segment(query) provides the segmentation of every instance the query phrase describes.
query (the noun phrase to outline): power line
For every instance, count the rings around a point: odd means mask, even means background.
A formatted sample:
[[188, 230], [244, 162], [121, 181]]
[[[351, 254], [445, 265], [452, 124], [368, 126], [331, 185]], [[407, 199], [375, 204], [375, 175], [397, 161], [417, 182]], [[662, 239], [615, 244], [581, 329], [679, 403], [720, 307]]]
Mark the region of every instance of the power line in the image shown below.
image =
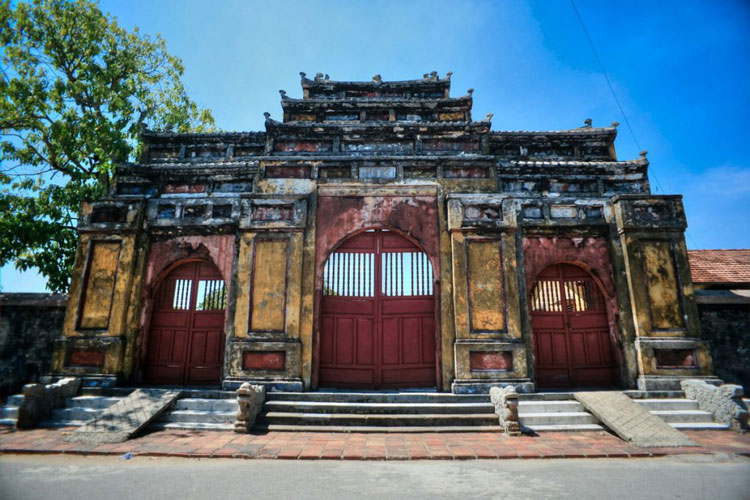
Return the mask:
[[[623, 107], [618, 98], [600, 57], [590, 36], [583, 20], [575, 4], [575, 0], [570, 0], [574, 11], [597, 62], [615, 101], [623, 117], [625, 123], [639, 151], [643, 151]], [[651, 168], [652, 175], [659, 189], [664, 190], [655, 173], [655, 169]]]

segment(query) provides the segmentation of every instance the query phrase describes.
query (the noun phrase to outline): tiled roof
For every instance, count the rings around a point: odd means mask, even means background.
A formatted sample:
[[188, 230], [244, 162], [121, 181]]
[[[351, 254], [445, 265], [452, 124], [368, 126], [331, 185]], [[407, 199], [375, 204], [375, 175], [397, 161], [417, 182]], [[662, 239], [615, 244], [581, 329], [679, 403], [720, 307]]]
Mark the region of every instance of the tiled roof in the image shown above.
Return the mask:
[[734, 249], [732, 250], [692, 250], [688, 251], [692, 280], [696, 283], [750, 283], [750, 249]]

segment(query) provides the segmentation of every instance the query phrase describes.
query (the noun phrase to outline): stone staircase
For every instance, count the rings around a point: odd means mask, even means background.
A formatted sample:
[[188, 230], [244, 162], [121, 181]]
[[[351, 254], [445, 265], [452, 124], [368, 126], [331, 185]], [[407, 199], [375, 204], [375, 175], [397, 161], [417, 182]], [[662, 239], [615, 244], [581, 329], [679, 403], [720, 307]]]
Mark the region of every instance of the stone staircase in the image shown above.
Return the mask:
[[[257, 425], [257, 430], [347, 432], [495, 432], [501, 429], [488, 395], [460, 395], [432, 392], [333, 392], [269, 392]], [[237, 408], [234, 392], [211, 390], [185, 390], [182, 396], [150, 427], [158, 429], [232, 430]], [[598, 420], [573, 399], [572, 392], [520, 394], [519, 417], [523, 426], [536, 432], [555, 431], [604, 431]], [[652, 393], [625, 391], [628, 395], [677, 429], [727, 429], [725, 425], [713, 422], [710, 413], [699, 410], [697, 402], [685, 399], [680, 391]], [[111, 389], [107, 395], [84, 395], [66, 400], [66, 407], [54, 410], [51, 420], [41, 423], [41, 427], [80, 426], [129, 393], [132, 389]], [[22, 395], [10, 396], [5, 406], [0, 409], [0, 425], [14, 425]]]
[[597, 418], [585, 410], [582, 405], [573, 399], [570, 393], [536, 393], [534, 394], [522, 394], [519, 398], [519, 420], [522, 426], [535, 432], [555, 431], [559, 432], [580, 431], [604, 431]]
[[368, 392], [309, 392], [305, 393], [269, 392], [257, 425], [259, 430], [292, 431], [356, 432], [453, 432], [482, 431], [495, 432], [501, 429], [488, 395], [460, 395], [432, 392], [419, 393], [415, 392], [372, 393]]
[[0, 425], [7, 425], [14, 426], [16, 422], [18, 414], [18, 407], [22, 404], [24, 397], [20, 394], [18, 395], [12, 395], [8, 397], [4, 406], [0, 407]]

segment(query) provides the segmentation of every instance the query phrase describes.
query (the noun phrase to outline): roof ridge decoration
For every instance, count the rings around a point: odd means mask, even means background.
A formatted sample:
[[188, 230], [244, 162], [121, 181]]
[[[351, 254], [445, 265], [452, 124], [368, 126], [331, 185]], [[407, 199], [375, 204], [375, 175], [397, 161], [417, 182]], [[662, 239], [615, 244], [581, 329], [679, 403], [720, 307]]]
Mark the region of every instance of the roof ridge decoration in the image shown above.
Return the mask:
[[343, 81], [331, 80], [329, 75], [319, 72], [315, 75], [313, 79], [308, 78], [306, 72], [300, 72], [301, 82], [303, 87], [327, 85], [338, 85], [343, 84], [348, 85], [353, 84], [361, 86], [377, 84], [378, 85], [392, 85], [403, 86], [434, 83], [448, 84], [451, 80], [453, 73], [452, 71], [447, 72], [444, 78], [440, 78], [436, 70], [431, 72], [423, 74], [421, 79], [401, 80], [385, 81], [380, 74], [374, 75], [370, 81]]

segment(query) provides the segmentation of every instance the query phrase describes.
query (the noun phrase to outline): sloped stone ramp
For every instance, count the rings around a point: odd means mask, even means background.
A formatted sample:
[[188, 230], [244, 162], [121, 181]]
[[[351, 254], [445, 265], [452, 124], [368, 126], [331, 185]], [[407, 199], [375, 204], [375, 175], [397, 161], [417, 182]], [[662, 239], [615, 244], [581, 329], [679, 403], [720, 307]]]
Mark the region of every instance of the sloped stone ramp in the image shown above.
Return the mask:
[[111, 406], [100, 415], [82, 426], [66, 439], [71, 442], [94, 444], [123, 442], [131, 438], [156, 418], [180, 396], [180, 390], [150, 389], [137, 389], [129, 395]]
[[606, 391], [602, 392], [578, 392], [573, 395], [585, 408], [622, 439], [639, 447], [670, 447], [699, 446], [680, 431], [674, 428], [623, 393], [616, 391]]

